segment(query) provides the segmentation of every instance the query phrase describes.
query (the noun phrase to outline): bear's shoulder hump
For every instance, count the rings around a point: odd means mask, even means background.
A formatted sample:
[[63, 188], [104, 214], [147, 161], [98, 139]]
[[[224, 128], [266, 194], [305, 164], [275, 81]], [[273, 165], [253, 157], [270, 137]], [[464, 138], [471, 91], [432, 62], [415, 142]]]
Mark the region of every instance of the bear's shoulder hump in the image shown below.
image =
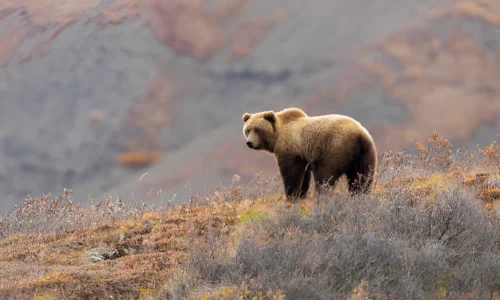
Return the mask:
[[305, 112], [298, 108], [288, 108], [283, 110], [277, 114], [282, 122], [287, 123], [285, 122], [296, 120], [300, 118], [301, 118], [307, 117], [307, 114]]

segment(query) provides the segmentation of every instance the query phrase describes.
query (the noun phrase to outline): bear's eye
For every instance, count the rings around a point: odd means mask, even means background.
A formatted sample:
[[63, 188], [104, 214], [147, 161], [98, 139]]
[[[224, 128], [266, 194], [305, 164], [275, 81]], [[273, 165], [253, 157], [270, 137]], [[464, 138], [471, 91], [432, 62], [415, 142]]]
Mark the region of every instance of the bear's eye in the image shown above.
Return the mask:
[[254, 129], [254, 130], [256, 134], [260, 134], [261, 132], [261, 130], [259, 129]]

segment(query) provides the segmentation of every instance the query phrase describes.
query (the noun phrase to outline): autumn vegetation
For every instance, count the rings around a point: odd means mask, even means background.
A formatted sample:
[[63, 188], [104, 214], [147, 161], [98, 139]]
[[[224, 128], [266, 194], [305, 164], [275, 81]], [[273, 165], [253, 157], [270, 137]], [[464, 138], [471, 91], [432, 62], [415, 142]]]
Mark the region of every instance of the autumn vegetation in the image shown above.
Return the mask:
[[326, 189], [321, 196], [312, 195], [302, 202], [292, 203], [285, 201], [278, 173], [270, 178], [261, 178], [258, 173], [248, 185], [240, 186], [236, 175], [232, 185], [219, 187], [208, 195], [195, 195], [185, 203], [158, 207], [143, 201], [132, 203], [125, 200], [108, 198], [100, 202], [83, 205], [72, 202], [70, 188], [58, 196], [27, 197], [25, 203], [0, 215], [0, 299], [200, 299], [500, 299], [500, 148], [496, 141], [471, 153], [457, 148], [434, 132], [427, 142], [417, 143], [416, 148], [400, 153], [384, 152], [379, 155], [376, 186], [370, 195], [350, 197], [343, 178], [334, 189]]

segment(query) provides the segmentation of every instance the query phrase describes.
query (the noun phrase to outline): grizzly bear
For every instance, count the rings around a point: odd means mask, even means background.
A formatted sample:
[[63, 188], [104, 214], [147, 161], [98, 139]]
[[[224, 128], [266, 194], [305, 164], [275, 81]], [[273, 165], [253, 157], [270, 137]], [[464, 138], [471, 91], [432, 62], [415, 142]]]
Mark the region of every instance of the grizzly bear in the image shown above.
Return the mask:
[[365, 193], [370, 191], [373, 183], [377, 161], [377, 153], [374, 141], [369, 133], [359, 122], [348, 116], [333, 114], [318, 116], [309, 116], [299, 108], [287, 108], [279, 112], [267, 111], [251, 114], [246, 112], [242, 117], [244, 122], [243, 131], [248, 147], [255, 150], [263, 150], [275, 156], [284, 187], [287, 199], [304, 198], [308, 192], [311, 179], [311, 173], [313, 174], [317, 193], [320, 193], [320, 185], [327, 184], [333, 187], [341, 175], [346, 175], [350, 194]]

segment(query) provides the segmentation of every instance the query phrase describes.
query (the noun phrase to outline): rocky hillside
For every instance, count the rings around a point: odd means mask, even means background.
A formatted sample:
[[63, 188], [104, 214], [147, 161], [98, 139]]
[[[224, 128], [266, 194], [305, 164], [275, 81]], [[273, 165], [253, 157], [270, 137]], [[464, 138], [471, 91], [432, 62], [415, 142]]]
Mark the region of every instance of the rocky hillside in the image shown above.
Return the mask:
[[195, 193], [222, 183], [229, 184], [235, 173], [246, 183], [259, 170], [268, 175], [277, 171], [273, 157], [249, 151], [243, 143], [241, 130], [243, 113], [298, 105], [311, 115], [329, 112], [348, 114], [360, 120], [373, 133], [380, 151], [408, 148], [435, 130], [457, 145], [472, 146], [488, 144], [495, 133], [500, 132], [500, 85], [499, 2], [486, 0], [452, 1], [379, 1], [369, 4], [362, 0], [340, 1], [315, 0], [304, 6], [303, 1], [197, 0], [181, 1], [95, 0], [72, 3], [64, 1], [7, 0], [0, 3], [0, 191], [3, 196], [0, 209], [9, 209], [23, 202], [26, 194], [59, 193], [66, 187], [75, 190], [75, 201], [86, 204], [107, 194], [125, 199], [147, 199], [151, 201], [184, 201]]

